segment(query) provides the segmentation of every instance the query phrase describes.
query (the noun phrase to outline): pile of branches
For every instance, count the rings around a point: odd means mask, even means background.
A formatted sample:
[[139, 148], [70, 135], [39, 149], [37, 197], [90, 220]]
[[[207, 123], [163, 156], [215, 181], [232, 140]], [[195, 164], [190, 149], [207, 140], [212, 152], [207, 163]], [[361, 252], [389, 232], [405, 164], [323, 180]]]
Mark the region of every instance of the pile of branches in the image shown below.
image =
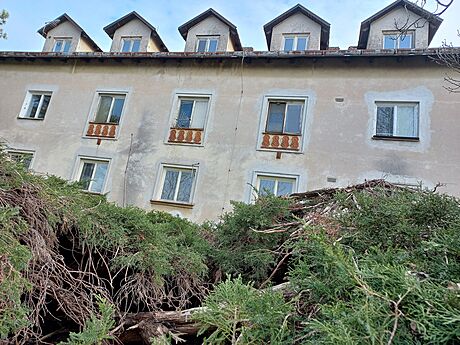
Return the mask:
[[[101, 300], [114, 307], [113, 319], [118, 320], [118, 328], [111, 330], [111, 336], [120, 335], [128, 315], [140, 311], [178, 310], [191, 305], [191, 301], [200, 301], [207, 291], [205, 258], [198, 247], [206, 242], [200, 238], [196, 225], [162, 213], [150, 213], [134, 208], [121, 209], [102, 198], [81, 192], [79, 185], [71, 185], [53, 176], [35, 176], [5, 157], [0, 153], [0, 301], [0, 336], [12, 343], [55, 343], [59, 340], [65, 340], [69, 332], [81, 330], [93, 316], [101, 315], [97, 302]], [[11, 334], [5, 324], [8, 317], [13, 318], [11, 328], [15, 330]], [[15, 275], [22, 279], [14, 286], [16, 294], [11, 294]], [[15, 313], [20, 307], [24, 312], [20, 314]]]
[[233, 211], [225, 214], [219, 222], [199, 225], [159, 212], [146, 212], [135, 207], [120, 208], [99, 197], [81, 192], [80, 187], [51, 176], [35, 176], [0, 154], [0, 339], [8, 343], [81, 344], [104, 343], [189, 343], [238, 344], [261, 343], [284, 344], [341, 344], [454, 343], [460, 336], [460, 204], [457, 199], [430, 191], [404, 188], [379, 179], [346, 188], [327, 189], [295, 194], [287, 198], [261, 197], [253, 204], [233, 202]]

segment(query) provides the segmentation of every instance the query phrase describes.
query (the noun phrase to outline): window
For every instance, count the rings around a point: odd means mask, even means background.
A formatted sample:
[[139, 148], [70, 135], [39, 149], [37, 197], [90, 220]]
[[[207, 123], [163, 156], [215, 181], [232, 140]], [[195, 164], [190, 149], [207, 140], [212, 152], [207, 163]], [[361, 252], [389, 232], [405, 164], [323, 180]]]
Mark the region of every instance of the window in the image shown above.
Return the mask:
[[176, 119], [173, 126], [177, 128], [183, 128], [204, 129], [205, 122], [208, 108], [209, 98], [191, 98], [179, 97], [179, 107]]
[[263, 196], [271, 194], [277, 196], [284, 196], [292, 194], [296, 189], [297, 179], [294, 177], [279, 176], [273, 175], [269, 175], [257, 174], [256, 188], [259, 196]]
[[81, 161], [79, 174], [78, 181], [82, 183], [82, 189], [90, 192], [97, 193], [102, 193], [104, 187], [107, 174], [108, 166], [108, 161], [91, 160], [83, 159]]
[[294, 101], [269, 101], [268, 113], [267, 118], [265, 131], [266, 133], [281, 134], [291, 134], [300, 135], [301, 131], [302, 117], [304, 102]]
[[141, 38], [139, 37], [125, 37], [127, 38], [122, 38], [122, 52], [139, 52], [140, 48]]
[[8, 151], [8, 155], [11, 159], [12, 160], [23, 165], [26, 169], [30, 169], [33, 157], [33, 153], [31, 152], [17, 151]]
[[401, 33], [397, 32], [399, 33], [384, 33], [384, 37], [383, 48], [386, 49], [412, 49], [413, 47], [413, 39], [414, 33], [412, 32]]
[[53, 49], [53, 52], [64, 53], [69, 53], [71, 45], [72, 39], [70, 38], [56, 38], [55, 41]]
[[286, 51], [304, 51], [308, 49], [308, 45], [309, 37], [308, 35], [284, 35], [284, 46], [283, 50]]
[[26, 97], [20, 117], [24, 118], [37, 119], [44, 119], [46, 113], [50, 102], [51, 96], [51, 92], [29, 92]]
[[199, 37], [197, 41], [197, 45], [196, 50], [198, 52], [216, 52], [218, 47], [218, 42], [219, 38], [217, 37]]
[[192, 196], [194, 189], [195, 178], [197, 170], [191, 167], [187, 167], [163, 166], [162, 186], [160, 199], [164, 201], [170, 201], [190, 204], [192, 201]]
[[376, 137], [393, 137], [414, 138], [418, 138], [419, 108], [417, 103], [401, 103], [397, 104], [387, 103], [377, 103], [376, 128]]
[[125, 94], [121, 95], [99, 94], [99, 100], [94, 122], [99, 123], [108, 123], [119, 124], [122, 113], [125, 100]]

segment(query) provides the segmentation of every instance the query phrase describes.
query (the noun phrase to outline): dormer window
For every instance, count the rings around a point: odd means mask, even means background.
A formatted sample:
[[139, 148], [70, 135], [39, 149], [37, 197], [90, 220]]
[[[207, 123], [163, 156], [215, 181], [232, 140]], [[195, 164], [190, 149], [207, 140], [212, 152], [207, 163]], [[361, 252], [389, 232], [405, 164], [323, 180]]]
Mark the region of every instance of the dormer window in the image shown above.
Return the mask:
[[283, 50], [286, 51], [304, 51], [308, 49], [308, 46], [309, 36], [305, 34], [301, 35], [294, 35], [288, 34], [290, 35], [284, 35], [284, 46]]
[[197, 42], [196, 51], [199, 52], [216, 52], [217, 50], [219, 38], [218, 36], [205, 36], [207, 37], [200, 36], [202, 37], [198, 37]]
[[414, 33], [412, 32], [401, 33], [399, 32], [396, 32], [392, 33], [384, 33], [383, 48], [386, 49], [412, 49], [414, 45], [413, 44], [413, 39]]
[[62, 53], [69, 53], [71, 45], [72, 39], [70, 38], [56, 38], [55, 41], [53, 49], [53, 52]]
[[123, 37], [122, 40], [122, 52], [139, 52], [140, 50], [141, 37]]

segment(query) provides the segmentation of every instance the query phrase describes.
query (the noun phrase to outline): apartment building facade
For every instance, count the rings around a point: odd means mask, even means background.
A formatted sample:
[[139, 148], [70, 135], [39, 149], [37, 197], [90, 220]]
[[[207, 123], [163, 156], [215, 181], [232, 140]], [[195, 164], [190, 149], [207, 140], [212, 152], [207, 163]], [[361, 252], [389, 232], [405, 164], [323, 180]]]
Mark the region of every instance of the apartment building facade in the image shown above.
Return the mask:
[[[301, 5], [293, 7], [264, 26], [268, 50], [259, 53], [242, 47], [236, 26], [211, 8], [178, 28], [185, 41], [185, 52], [169, 52], [155, 28], [135, 11], [103, 28], [113, 40], [110, 52], [104, 52], [66, 13], [38, 31], [45, 37], [43, 52], [0, 52], [0, 136], [14, 159], [22, 159], [33, 171], [57, 175], [72, 181], [80, 181], [87, 192], [104, 194], [115, 203], [165, 211], [198, 221], [213, 220], [230, 209], [230, 200], [250, 202], [260, 193], [283, 195], [320, 188], [342, 186], [376, 178], [384, 178], [397, 183], [433, 187], [441, 181], [441, 191], [459, 196], [460, 141], [456, 138], [460, 128], [456, 115], [460, 99], [443, 88], [443, 77], [448, 70], [434, 61], [436, 50], [427, 48], [442, 20], [405, 0], [399, 0], [362, 22], [358, 46], [340, 50], [329, 47], [330, 24]], [[407, 18], [414, 22], [421, 17], [426, 24], [410, 27], [402, 34], [395, 29], [395, 21], [407, 22]]]

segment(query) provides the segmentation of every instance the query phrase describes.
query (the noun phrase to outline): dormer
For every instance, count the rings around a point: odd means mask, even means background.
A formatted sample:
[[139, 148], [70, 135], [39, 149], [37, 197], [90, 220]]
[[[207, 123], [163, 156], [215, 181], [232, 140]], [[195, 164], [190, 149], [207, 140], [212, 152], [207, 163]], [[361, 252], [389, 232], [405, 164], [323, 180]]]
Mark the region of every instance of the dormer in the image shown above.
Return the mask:
[[103, 28], [104, 30], [112, 40], [110, 52], [168, 52], [167, 48], [161, 39], [155, 28], [135, 11], [133, 11]]
[[298, 51], [327, 49], [329, 44], [330, 24], [318, 16], [301, 5], [298, 4], [263, 26], [269, 51]]
[[358, 49], [426, 49], [431, 42], [443, 19], [407, 0], [397, 0], [361, 23]]
[[65, 13], [39, 29], [38, 32], [40, 34], [46, 39], [43, 48], [43, 52], [53, 52], [65, 54], [68, 54], [76, 52], [100, 52], [102, 51], [97, 45], [86, 33], [82, 28]]
[[211, 8], [182, 25], [178, 28], [179, 32], [186, 41], [185, 48], [185, 52], [213, 52], [236, 51], [241, 51], [242, 48], [236, 26], [229, 21], [212, 8]]

